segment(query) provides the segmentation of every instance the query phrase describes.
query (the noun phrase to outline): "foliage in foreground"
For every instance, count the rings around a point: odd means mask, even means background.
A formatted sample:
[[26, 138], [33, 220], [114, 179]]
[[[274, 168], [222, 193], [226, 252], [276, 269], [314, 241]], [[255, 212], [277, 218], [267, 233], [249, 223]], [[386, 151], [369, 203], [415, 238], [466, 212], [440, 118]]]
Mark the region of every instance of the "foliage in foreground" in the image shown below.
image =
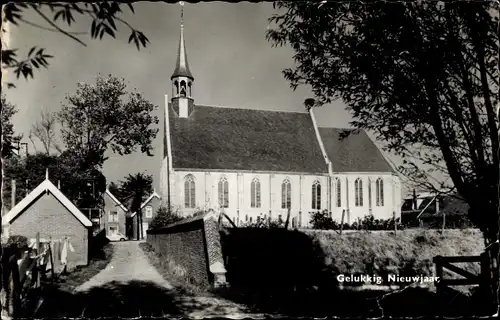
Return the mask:
[[[149, 41], [143, 32], [136, 29], [121, 17], [126, 5], [133, 15], [135, 11], [132, 3], [125, 4], [113, 1], [108, 2], [90, 3], [30, 3], [10, 2], [2, 7], [2, 33], [6, 33], [6, 24], [11, 28], [24, 24], [42, 30], [59, 33], [61, 36], [70, 38], [85, 47], [84, 35], [89, 33], [72, 32], [70, 28], [75, 25], [78, 19], [88, 19], [91, 40], [97, 39], [102, 40], [104, 36], [115, 39], [120, 24], [130, 30], [129, 43], [133, 42], [139, 51], [141, 47], [146, 47]], [[31, 46], [25, 58], [19, 58], [17, 48], [2, 49], [2, 69], [12, 69], [18, 79], [22, 75], [25, 79], [34, 78], [34, 69], [48, 68], [49, 64], [48, 59], [55, 58], [51, 55], [46, 53], [46, 48]], [[26, 20], [33, 15], [43, 20], [45, 26]], [[10, 82], [6, 84], [8, 88], [16, 88], [15, 84]]]
[[[498, 100], [499, 71], [498, 66], [498, 2], [432, 1], [366, 2], [338, 2], [276, 1], [277, 12], [269, 21], [275, 25], [267, 31], [267, 39], [275, 46], [288, 45], [294, 50], [295, 67], [282, 71], [292, 88], [305, 85], [311, 87], [314, 97], [306, 99], [304, 107], [309, 108], [326, 105], [337, 99], [343, 99], [354, 119], [352, 126], [374, 132], [379, 140], [385, 142], [386, 149], [404, 159], [400, 171], [418, 185], [438, 191], [455, 188], [470, 206], [469, 217], [486, 235], [491, 244], [498, 238], [498, 211], [499, 149], [498, 120], [495, 110]], [[435, 172], [445, 178], [435, 183], [428, 178]]]

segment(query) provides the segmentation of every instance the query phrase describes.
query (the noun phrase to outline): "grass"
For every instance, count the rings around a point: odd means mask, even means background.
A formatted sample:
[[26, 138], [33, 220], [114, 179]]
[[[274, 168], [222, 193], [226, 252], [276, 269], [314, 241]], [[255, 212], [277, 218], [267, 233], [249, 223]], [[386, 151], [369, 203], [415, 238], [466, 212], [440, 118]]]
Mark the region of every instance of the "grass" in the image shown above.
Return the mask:
[[[380, 275], [384, 277], [388, 274], [433, 276], [434, 270], [433, 257], [438, 255], [449, 256], [463, 256], [478, 255], [484, 251], [484, 243], [482, 235], [479, 230], [472, 229], [460, 230], [447, 230], [442, 234], [436, 230], [403, 230], [396, 233], [384, 231], [374, 232], [352, 232], [341, 235], [330, 231], [302, 231], [310, 236], [313, 240], [318, 242], [324, 253], [325, 265], [335, 274], [351, 274], [355, 273]], [[476, 274], [480, 271], [479, 264], [471, 263], [461, 265], [467, 270]], [[447, 277], [453, 277], [453, 274], [446, 274]]]
[[[267, 291], [260, 288], [232, 287], [217, 291], [218, 294], [230, 300], [244, 304], [256, 311], [268, 313], [282, 313], [292, 315], [314, 315], [320, 317], [327, 315], [372, 317], [382, 315], [378, 303], [383, 305], [384, 315], [403, 316], [414, 316], [435, 315], [441, 308], [432, 284], [427, 288], [410, 287], [402, 291], [394, 291], [389, 294], [376, 288], [370, 290], [354, 291], [336, 286], [335, 282], [330, 283], [328, 279], [335, 279], [337, 274], [355, 274], [378, 275], [387, 280], [387, 274], [396, 274], [402, 276], [419, 275], [430, 276], [434, 275], [433, 257], [439, 255], [447, 256], [460, 255], [478, 255], [484, 251], [484, 243], [482, 235], [479, 230], [446, 230], [443, 234], [435, 230], [403, 230], [396, 233], [389, 231], [360, 232], [354, 231], [340, 235], [334, 231], [314, 230], [300, 230], [322, 249], [317, 253], [323, 263], [324, 274], [317, 284], [304, 290], [288, 290], [280, 291], [270, 287]], [[477, 314], [486, 309], [477, 298], [479, 294], [472, 297], [468, 288], [463, 288], [467, 290], [450, 290], [443, 312], [448, 315]], [[473, 273], [479, 273], [479, 264], [458, 265]], [[280, 273], [291, 272], [286, 276], [292, 280], [298, 276], [285, 267]]]
[[71, 292], [79, 286], [89, 280], [96, 275], [106, 267], [111, 260], [113, 253], [114, 248], [111, 243], [107, 243], [101, 250], [100, 254], [90, 259], [88, 266], [78, 266], [73, 270], [65, 274], [60, 275], [52, 284], [57, 286], [59, 290]]
[[182, 294], [204, 296], [213, 296], [209, 293], [209, 289], [204, 287], [199, 286], [190, 282], [185, 269], [177, 264], [172, 260], [162, 256], [161, 254], [156, 253], [150, 245], [146, 243], [140, 243], [139, 246], [143, 251], [147, 257], [149, 261], [164, 278]]

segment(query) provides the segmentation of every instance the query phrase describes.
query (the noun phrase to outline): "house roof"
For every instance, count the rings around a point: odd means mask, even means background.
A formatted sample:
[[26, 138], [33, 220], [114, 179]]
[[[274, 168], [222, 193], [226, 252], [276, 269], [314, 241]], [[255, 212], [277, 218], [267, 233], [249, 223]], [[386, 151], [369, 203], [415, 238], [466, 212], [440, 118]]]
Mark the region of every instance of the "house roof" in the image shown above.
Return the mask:
[[172, 155], [172, 167], [178, 169], [215, 169], [269, 171], [294, 172], [327, 173], [328, 169], [325, 161], [309, 114], [305, 112], [289, 112], [207, 106], [196, 105], [191, 115], [187, 118], [179, 118], [171, 108], [169, 112]]
[[465, 216], [468, 214], [469, 206], [465, 200], [461, 196], [457, 195], [448, 195], [440, 198], [439, 204], [440, 208], [438, 213], [425, 212], [419, 217], [421, 218], [440, 217], [444, 214], [448, 216], [457, 215]]
[[11, 223], [27, 208], [32, 204], [37, 201], [44, 192], [49, 192], [70, 212], [86, 227], [91, 227], [92, 223], [65, 195], [47, 178], [40, 184], [23, 199], [10, 210], [2, 219], [7, 223]]
[[129, 210], [112, 194], [109, 190], [110, 189], [106, 189], [106, 194], [121, 208], [126, 212]]
[[[156, 197], [156, 198], [160, 199], [160, 196], [155, 192], [157, 191], [153, 191], [153, 193], [142, 203], [140, 208], [143, 209], [152, 199]], [[137, 212], [135, 212], [131, 214], [130, 217], [134, 217], [135, 216]]]
[[348, 129], [320, 127], [319, 130], [326, 152], [332, 164], [332, 168], [334, 172], [388, 172], [395, 173], [395, 171], [382, 154], [378, 148], [369, 137], [364, 130], [358, 129]]
[[152, 199], [156, 197], [156, 198], [160, 199], [160, 196], [155, 192], [157, 191], [153, 191], [153, 193], [146, 199], [148, 200], [145, 200], [141, 206], [141, 209], [147, 205]]

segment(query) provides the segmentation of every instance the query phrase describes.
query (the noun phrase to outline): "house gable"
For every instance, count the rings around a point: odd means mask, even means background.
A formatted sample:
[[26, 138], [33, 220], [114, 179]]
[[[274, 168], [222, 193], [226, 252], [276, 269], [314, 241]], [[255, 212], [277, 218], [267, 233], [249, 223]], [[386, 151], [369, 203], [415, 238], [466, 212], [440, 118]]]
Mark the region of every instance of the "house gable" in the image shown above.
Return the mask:
[[35, 204], [46, 195], [50, 194], [70, 213], [83, 225], [86, 227], [91, 227], [92, 223], [65, 195], [54, 185], [47, 179], [46, 179], [5, 215], [3, 219], [6, 223], [11, 224], [30, 207]]
[[112, 207], [118, 207], [122, 209], [124, 211], [122, 212], [127, 212], [128, 210], [107, 188], [104, 196], [105, 200], [105, 205], [107, 210], [111, 210]]

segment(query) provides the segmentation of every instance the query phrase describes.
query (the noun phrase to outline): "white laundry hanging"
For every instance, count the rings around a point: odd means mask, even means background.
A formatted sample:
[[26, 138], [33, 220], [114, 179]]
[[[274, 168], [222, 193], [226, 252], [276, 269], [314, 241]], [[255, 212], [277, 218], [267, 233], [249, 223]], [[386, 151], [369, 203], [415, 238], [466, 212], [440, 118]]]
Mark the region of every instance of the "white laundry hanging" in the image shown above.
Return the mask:
[[61, 264], [66, 265], [67, 263], [67, 259], [68, 251], [69, 249], [72, 253], [73, 252], [75, 251], [69, 240], [69, 238], [66, 238], [64, 241], [61, 253]]

